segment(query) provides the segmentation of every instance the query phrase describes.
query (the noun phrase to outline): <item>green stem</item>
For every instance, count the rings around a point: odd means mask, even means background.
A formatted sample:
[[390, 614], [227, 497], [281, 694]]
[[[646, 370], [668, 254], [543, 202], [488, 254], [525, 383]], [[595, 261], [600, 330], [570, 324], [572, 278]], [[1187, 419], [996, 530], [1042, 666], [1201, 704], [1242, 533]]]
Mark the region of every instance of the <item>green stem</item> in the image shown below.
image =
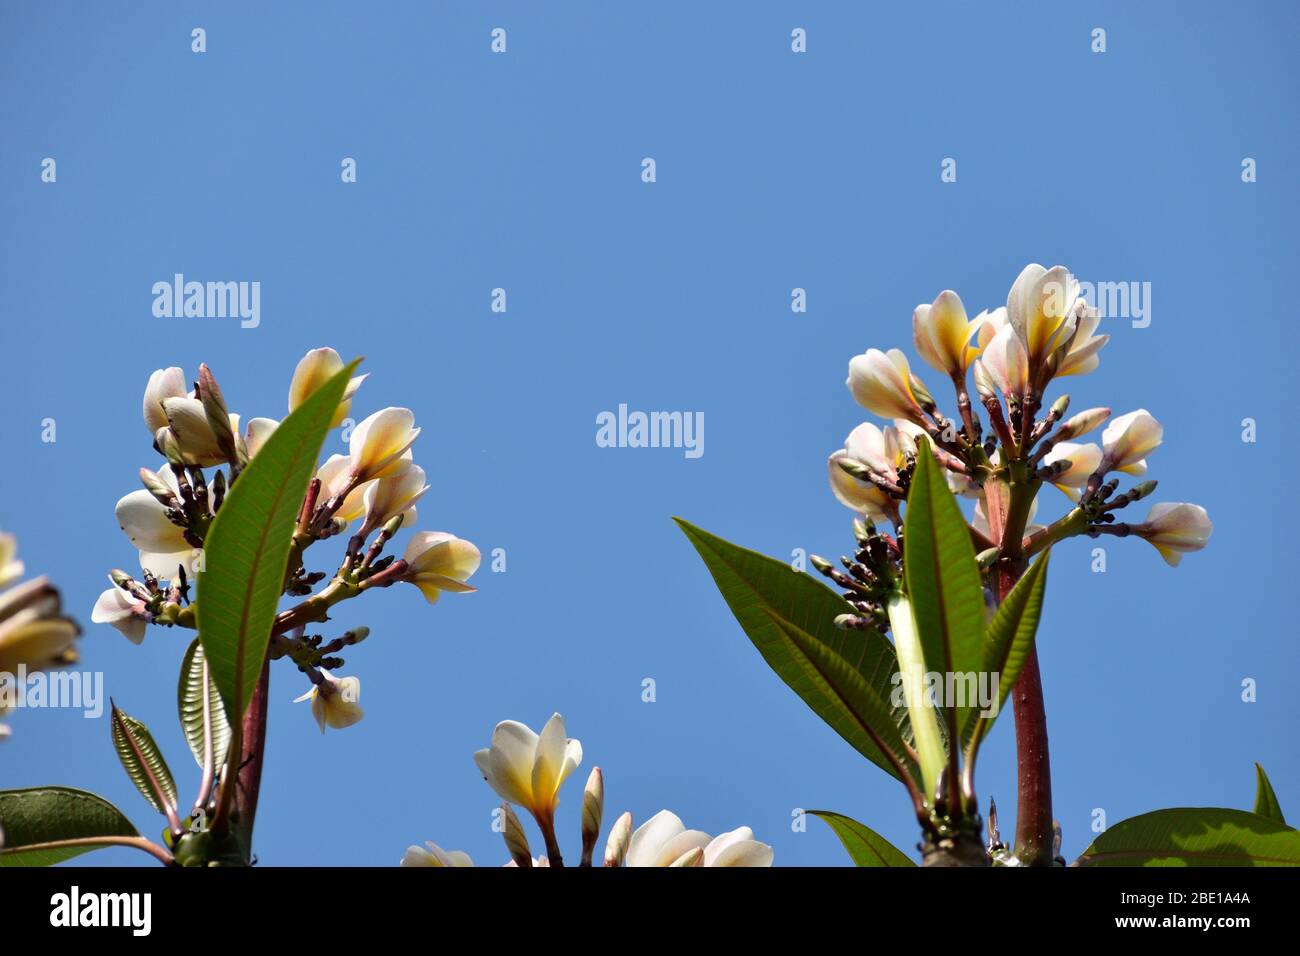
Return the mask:
[[[174, 864], [174, 858], [167, 850], [143, 837], [125, 837], [99, 836], [51, 841], [26, 845], [21, 848], [24, 852], [86, 847], [123, 846], [139, 849], [153, 856], [164, 865]], [[16, 852], [20, 849], [15, 847], [12, 852]]]
[[1025, 537], [1022, 542], [1022, 550], [1026, 557], [1032, 557], [1065, 538], [1080, 534], [1087, 530], [1087, 518], [1082, 509], [1076, 508], [1047, 527]]
[[903, 683], [904, 698], [907, 705], [920, 767], [925, 800], [931, 804], [935, 797], [938, 779], [946, 758], [937, 718], [926, 688], [926, 667], [914, 618], [908, 599], [896, 590], [888, 598], [886, 603]]

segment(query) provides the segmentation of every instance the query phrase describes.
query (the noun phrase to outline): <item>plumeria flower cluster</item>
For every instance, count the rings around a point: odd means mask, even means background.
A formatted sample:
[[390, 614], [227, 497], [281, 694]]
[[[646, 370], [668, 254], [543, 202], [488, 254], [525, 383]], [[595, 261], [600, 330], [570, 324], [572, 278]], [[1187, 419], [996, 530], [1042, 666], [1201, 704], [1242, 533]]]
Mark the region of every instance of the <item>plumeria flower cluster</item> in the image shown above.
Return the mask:
[[[64, 666], [78, 660], [74, 644], [81, 631], [76, 622], [62, 613], [60, 592], [43, 576], [21, 582], [26, 567], [17, 557], [17, 540], [13, 534], [0, 533], [0, 677]], [[10, 729], [0, 723], [0, 739], [9, 736]], [[0, 717], [4, 716], [7, 709], [5, 700], [0, 696]]]
[[[413, 462], [412, 446], [420, 433], [410, 408], [387, 406], [359, 422], [351, 430], [347, 454], [334, 454], [321, 463], [305, 494], [294, 530], [283, 593], [304, 600], [278, 614], [270, 644], [270, 658], [289, 658], [312, 683], [305, 699], [321, 729], [350, 726], [361, 719], [359, 679], [334, 674], [345, 662], [337, 653], [366, 639], [368, 628], [357, 628], [331, 640], [306, 633], [311, 624], [327, 621], [329, 609], [339, 602], [402, 581], [416, 586], [431, 605], [445, 592], [473, 592], [467, 581], [479, 567], [480, 553], [473, 544], [447, 532], [419, 531], [409, 538], [402, 558], [382, 554], [394, 535], [416, 521], [418, 503], [429, 489], [425, 471]], [[148, 625], [195, 627], [195, 615], [189, 592], [191, 576], [202, 568], [204, 539], [229, 490], [280, 424], [272, 418], [252, 418], [242, 425], [240, 416], [230, 412], [211, 369], [201, 364], [197, 380], [190, 384], [181, 368], [160, 369], [151, 374], [144, 393], [143, 418], [155, 450], [165, 461], [158, 470], [140, 469], [142, 489], [126, 495], [116, 505], [117, 522], [138, 551], [140, 574], [112, 570], [111, 585], [95, 603], [91, 620], [112, 625], [135, 644], [143, 641]], [[288, 411], [292, 413], [345, 366], [332, 347], [310, 350], [297, 364], [288, 389]], [[333, 574], [309, 570], [303, 559], [309, 546], [334, 537], [347, 541], [341, 563]], [[351, 379], [329, 427], [343, 424], [364, 376]]]
[[[475, 761], [486, 782], [503, 800], [504, 841], [511, 858], [508, 867], [556, 867], [564, 865], [555, 832], [555, 814], [563, 781], [581, 764], [583, 753], [580, 741], [568, 738], [563, 718], [557, 713], [549, 719], [539, 734], [515, 720], [501, 722], [494, 730], [490, 747], [474, 753]], [[602, 858], [604, 867], [764, 867], [773, 864], [773, 848], [754, 839], [751, 828], [742, 827], [714, 837], [701, 831], [687, 829], [679, 817], [664, 809], [634, 830], [631, 813], [623, 813], [611, 828]], [[591, 867], [602, 824], [605, 785], [600, 768], [593, 768], [583, 792], [580, 867]], [[424, 847], [410, 846], [400, 864], [404, 866], [473, 866], [468, 855], [460, 851], [449, 852], [430, 842]], [[532, 816], [545, 842], [546, 854], [534, 857], [524, 827], [513, 807], [519, 807]]]
[[[1156, 481], [1146, 479], [1119, 493], [1120, 475], [1144, 476], [1148, 458], [1162, 442], [1162, 425], [1142, 408], [1113, 418], [1108, 407], [1090, 408], [1068, 417], [1069, 395], [1061, 395], [1044, 410], [1045, 394], [1054, 380], [1094, 371], [1109, 336], [1097, 334], [1099, 315], [1080, 295], [1078, 282], [1065, 267], [1031, 264], [1015, 279], [1005, 306], [970, 317], [957, 293], [944, 290], [932, 303], [917, 305], [913, 315], [913, 340], [920, 359], [951, 382], [958, 415], [948, 418], [901, 351], [872, 349], [851, 359], [847, 385], [857, 402], [889, 424], [862, 423], [828, 460], [830, 486], [836, 498], [861, 516], [855, 526], [860, 550], [842, 561], [844, 571], [819, 558], [816, 567], [838, 584], [859, 613], [842, 617], [841, 626], [886, 629], [887, 622], [878, 600], [897, 576], [901, 554], [900, 508], [905, 501], [921, 437], [942, 467], [953, 492], [977, 500], [970, 530], [985, 569], [1001, 562], [1020, 567], [1031, 556], [1068, 536], [1137, 535], [1152, 544], [1168, 564], [1177, 565], [1184, 554], [1204, 547], [1213, 527], [1204, 508], [1190, 503], [1155, 503], [1141, 522], [1118, 522], [1118, 512], [1155, 491]], [[1033, 523], [1042, 486], [1055, 485], [1071, 504], [1066, 514], [1047, 526]], [[1105, 424], [1099, 443], [1078, 441]], [[878, 530], [879, 525], [893, 525], [894, 535]]]

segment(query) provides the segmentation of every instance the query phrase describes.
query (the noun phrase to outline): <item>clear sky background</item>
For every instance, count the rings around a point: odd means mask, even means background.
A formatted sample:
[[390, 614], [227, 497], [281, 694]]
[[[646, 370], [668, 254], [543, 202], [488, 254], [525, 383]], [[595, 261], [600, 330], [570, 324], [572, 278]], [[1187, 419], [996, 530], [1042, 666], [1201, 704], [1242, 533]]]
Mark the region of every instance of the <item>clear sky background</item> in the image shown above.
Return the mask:
[[[826, 489], [825, 458], [865, 416], [843, 385], [849, 357], [870, 347], [911, 347], [911, 309], [955, 288], [972, 312], [998, 305], [1026, 262], [1064, 263], [1085, 280], [1151, 282], [1150, 327], [1112, 320], [1099, 372], [1066, 383], [1077, 407], [1147, 408], [1165, 424], [1165, 444], [1151, 460], [1161, 499], [1204, 503], [1216, 525], [1209, 549], [1171, 570], [1145, 542], [1107, 540], [1107, 573], [1091, 573], [1088, 540], [1057, 549], [1041, 636], [1057, 813], [1070, 858], [1089, 844], [1095, 807], [1110, 821], [1168, 805], [1251, 807], [1256, 759], [1268, 769], [1285, 811], [1300, 814], [1296, 637], [1295, 358], [1297, 7], [1289, 3], [612, 4], [608, 3], [388, 3], [5, 3], [0, 10], [0, 528], [18, 533], [29, 572], [51, 574], [85, 627], [81, 666], [104, 672], [108, 693], [154, 730], [188, 798], [198, 781], [175, 718], [175, 681], [189, 633], [154, 628], [140, 648], [88, 617], [110, 567], [134, 568], [135, 552], [115, 525], [113, 506], [156, 461], [139, 406], [151, 370], [209, 362], [236, 412], [282, 418], [292, 367], [311, 346], [367, 357], [356, 413], [407, 404], [424, 430], [414, 450], [432, 482], [417, 524], [507, 551], [506, 573], [479, 572], [476, 595], [450, 595], [432, 609], [406, 585], [343, 605], [327, 635], [365, 623], [373, 636], [344, 657], [363, 685], [364, 722], [322, 737], [298, 696], [307, 682], [288, 665], [275, 668], [257, 852], [264, 864], [396, 864], [406, 846], [429, 838], [490, 865], [507, 860], [473, 756], [502, 718], [539, 726], [558, 709], [587, 756], [562, 794], [561, 838], [576, 857], [581, 784], [593, 764], [606, 771], [608, 820], [628, 808], [639, 822], [665, 806], [709, 833], [749, 824], [783, 864], [846, 864], [846, 854], [820, 821], [792, 830], [794, 808], [828, 808], [854, 816], [910, 850], [917, 834], [903, 790], [830, 731], [760, 660], [671, 515], [772, 555], [848, 550], [851, 516]], [[61, 710], [11, 714], [14, 738], [0, 745], [0, 787], [71, 784], [109, 796], [152, 836], [162, 827], [119, 768], [104, 720]], [[194, 280], [259, 280], [262, 324], [153, 317], [151, 285], [179, 271]], [[705, 451], [597, 448], [595, 416], [618, 407], [705, 412]], [[1005, 714], [981, 758], [978, 794], [998, 798], [1009, 833], [1015, 806], [1012, 720]], [[85, 862], [149, 862], [118, 849]], [[1065, 499], [1045, 491], [1041, 516], [1059, 515]], [[507, 29], [507, 54], [489, 52], [492, 28]], [[808, 313], [791, 313], [791, 288], [807, 289]], [[489, 311], [492, 288], [507, 289], [508, 313]], [[807, 29], [808, 53], [790, 52], [792, 28]], [[342, 158], [357, 159], [358, 183], [340, 182]], [[42, 158], [57, 159], [57, 184], [40, 182]], [[939, 181], [944, 157], [958, 160], [957, 183]], [[1258, 183], [1241, 182], [1242, 158], [1258, 161]], [[1258, 680], [1258, 702], [1241, 702], [1242, 679]], [[190, 52], [195, 26], [207, 29], [207, 53]], [[641, 182], [642, 158], [656, 159], [658, 182]], [[1090, 51], [1093, 27], [1107, 30], [1107, 52]], [[42, 419], [57, 420], [57, 442], [41, 442]], [[642, 679], [657, 681], [657, 702], [642, 702]], [[1257, 421], [1258, 442], [1242, 442], [1244, 418]]]

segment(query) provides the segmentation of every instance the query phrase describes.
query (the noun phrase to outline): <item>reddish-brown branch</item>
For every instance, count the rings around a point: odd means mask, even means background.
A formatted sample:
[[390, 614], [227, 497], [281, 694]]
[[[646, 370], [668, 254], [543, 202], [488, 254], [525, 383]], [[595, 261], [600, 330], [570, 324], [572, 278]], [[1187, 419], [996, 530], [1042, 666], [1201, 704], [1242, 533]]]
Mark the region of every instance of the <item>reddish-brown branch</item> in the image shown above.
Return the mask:
[[[1018, 787], [1015, 852], [1023, 864], [1031, 866], [1052, 866], [1053, 825], [1049, 752], [1044, 700], [1036, 646], [1031, 646], [1012, 694], [1017, 749]], [[1020, 575], [1003, 567], [998, 574], [998, 600], [1006, 599]]]
[[269, 657], [264, 662], [262, 670], [243, 720], [242, 749], [234, 801], [237, 818], [236, 825], [242, 837], [242, 842], [251, 859], [252, 834], [259, 796], [266, 737], [270, 664]]

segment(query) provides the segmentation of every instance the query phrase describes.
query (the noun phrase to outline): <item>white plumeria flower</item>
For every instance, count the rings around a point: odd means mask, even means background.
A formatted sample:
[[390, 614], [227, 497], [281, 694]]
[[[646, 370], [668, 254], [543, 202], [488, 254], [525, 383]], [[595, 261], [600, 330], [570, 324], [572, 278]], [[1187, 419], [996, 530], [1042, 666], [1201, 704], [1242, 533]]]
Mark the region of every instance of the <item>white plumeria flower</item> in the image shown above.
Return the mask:
[[1025, 348], [1030, 369], [1037, 371], [1056, 348], [1066, 343], [1074, 333], [1079, 317], [1079, 284], [1066, 267], [1059, 265], [1046, 269], [1035, 262], [1024, 269], [1011, 288], [1007, 302], [1007, 319]]
[[249, 420], [244, 441], [247, 454], [250, 459], [259, 451], [266, 441], [279, 425], [277, 421], [267, 418], [257, 417]]
[[547, 722], [540, 735], [521, 723], [507, 720], [499, 723], [494, 730], [490, 747], [474, 753], [475, 763], [491, 788], [505, 800], [525, 808], [539, 819], [551, 819], [558, 802], [558, 791], [564, 780], [581, 764], [583, 753], [580, 741], [567, 738], [565, 724], [560, 714], [556, 713]]
[[150, 376], [143, 399], [143, 418], [151, 436], [169, 424], [163, 405], [165, 400], [173, 398], [181, 398], [190, 396], [183, 370], [178, 367], [155, 370]]
[[430, 604], [436, 603], [442, 591], [462, 593], [474, 592], [476, 588], [465, 583], [477, 570], [481, 561], [481, 554], [476, 546], [447, 532], [417, 532], [409, 541], [404, 556], [409, 569], [401, 576], [403, 580], [415, 585]]
[[145, 604], [119, 588], [115, 586], [102, 592], [93, 607], [91, 617], [93, 623], [109, 623], [135, 645], [140, 645], [144, 639], [148, 620]]
[[421, 429], [414, 425], [414, 414], [409, 408], [389, 407], [372, 414], [356, 426], [351, 435], [349, 446], [353, 474], [362, 481], [401, 474], [409, 465], [409, 459], [403, 456], [419, 435]]
[[972, 334], [981, 327], [986, 317], [982, 314], [973, 320], [968, 320], [961, 298], [953, 291], [945, 290], [929, 305], [917, 305], [913, 315], [913, 336], [918, 353], [927, 364], [953, 378], [963, 378], [969, 365], [979, 353], [979, 348], [970, 344]]
[[1043, 457], [1043, 465], [1052, 465], [1059, 461], [1069, 461], [1069, 468], [1052, 478], [1052, 483], [1069, 497], [1076, 500], [1081, 496], [1079, 490], [1086, 485], [1089, 478], [1100, 465], [1103, 454], [1101, 447], [1094, 443], [1085, 443], [1059, 442]]
[[703, 852], [697, 864], [709, 867], [767, 867], [772, 865], [774, 854], [771, 846], [756, 841], [750, 828], [744, 827], [713, 837], [702, 831], [688, 830], [678, 816], [665, 809], [656, 814], [635, 830], [626, 853], [626, 867], [670, 867], [684, 858]]
[[76, 622], [61, 613], [61, 597], [46, 577], [39, 577], [10, 588], [0, 595], [0, 672], [14, 673], [20, 664], [31, 669], [67, 664], [77, 659], [73, 644], [80, 632]]
[[875, 522], [881, 522], [897, 512], [897, 503], [887, 493], [870, 482], [856, 478], [845, 471], [838, 462], [846, 459], [855, 460], [891, 482], [898, 481], [897, 468], [901, 465], [907, 450], [914, 451], [915, 447], [912, 439], [894, 427], [886, 426], [883, 430], [871, 422], [865, 422], [855, 428], [846, 439], [844, 448], [832, 454], [828, 460], [828, 471], [832, 492], [841, 503], [859, 513], [865, 513]]
[[413, 845], [408, 847], [400, 863], [401, 867], [474, 867], [473, 861], [465, 851], [445, 851], [432, 841], [426, 841], [427, 849]]
[[1170, 566], [1178, 566], [1184, 553], [1201, 550], [1205, 547], [1213, 527], [1206, 511], [1202, 506], [1188, 503], [1156, 503], [1151, 508], [1144, 523], [1132, 526], [1133, 532], [1151, 543]]
[[424, 469], [412, 464], [401, 474], [392, 477], [376, 479], [368, 484], [364, 491], [363, 497], [366, 519], [359, 533], [364, 538], [375, 528], [381, 526], [394, 517], [400, 514], [404, 516], [403, 527], [409, 527], [416, 518], [415, 504], [429, 490]]
[[[341, 493], [353, 483], [351, 458], [347, 455], [336, 454], [331, 456], [320, 466], [315, 477], [321, 481], [321, 489], [318, 500], [322, 503]], [[335, 518], [346, 523], [361, 517], [365, 512], [364, 494], [370, 483], [362, 482], [355, 485], [347, 494], [335, 514]]]
[[24, 563], [17, 559], [17, 539], [15, 535], [8, 533], [0, 533], [0, 588], [6, 587], [11, 583], [21, 577], [25, 569]]
[[854, 356], [850, 362], [847, 384], [856, 401], [871, 412], [888, 419], [902, 418], [923, 426], [925, 420], [912, 385], [912, 377], [907, 359], [900, 350], [894, 349], [887, 353], [876, 349], [869, 349], [865, 354]]
[[364, 710], [359, 706], [360, 690], [360, 679], [353, 676], [337, 678], [327, 670], [322, 669], [319, 673], [325, 680], [319, 685], [315, 685], [306, 693], [295, 699], [294, 703], [310, 700], [312, 714], [324, 734], [326, 727], [341, 729], [354, 725], [364, 717]]
[[1146, 456], [1161, 444], [1163, 433], [1163, 426], [1143, 408], [1112, 419], [1103, 432], [1104, 465], [1106, 471], [1117, 470], [1133, 475], [1142, 475], [1147, 471]]
[[[115, 514], [119, 525], [139, 552], [140, 565], [162, 581], [177, 578], [179, 566], [184, 565], [188, 571], [194, 567], [196, 559], [201, 553], [186, 541], [183, 529], [168, 519], [165, 508], [149, 491], [141, 489], [122, 497], [115, 506]], [[168, 467], [159, 472], [159, 476], [179, 498], [179, 490], [175, 476]], [[209, 500], [212, 489], [208, 489]]]
[[[334, 349], [326, 347], [310, 350], [297, 364], [291, 382], [288, 399], [288, 408], [290, 412], [294, 411], [310, 396], [344, 368], [344, 362]], [[328, 427], [333, 428], [340, 424], [350, 411], [352, 398], [366, 375], [350, 378], [343, 397]]]
[[1029, 373], [1029, 361], [1027, 352], [1017, 332], [1011, 325], [1007, 324], [998, 329], [984, 348], [977, 364], [976, 375], [977, 389], [983, 384], [981, 380], [985, 374], [1002, 394], [1009, 397], [1023, 396], [1028, 389]]
[[[544, 855], [532, 858], [532, 868], [543, 867], [550, 868], [549, 859]], [[514, 859], [504, 864], [503, 867], [519, 867]]]

